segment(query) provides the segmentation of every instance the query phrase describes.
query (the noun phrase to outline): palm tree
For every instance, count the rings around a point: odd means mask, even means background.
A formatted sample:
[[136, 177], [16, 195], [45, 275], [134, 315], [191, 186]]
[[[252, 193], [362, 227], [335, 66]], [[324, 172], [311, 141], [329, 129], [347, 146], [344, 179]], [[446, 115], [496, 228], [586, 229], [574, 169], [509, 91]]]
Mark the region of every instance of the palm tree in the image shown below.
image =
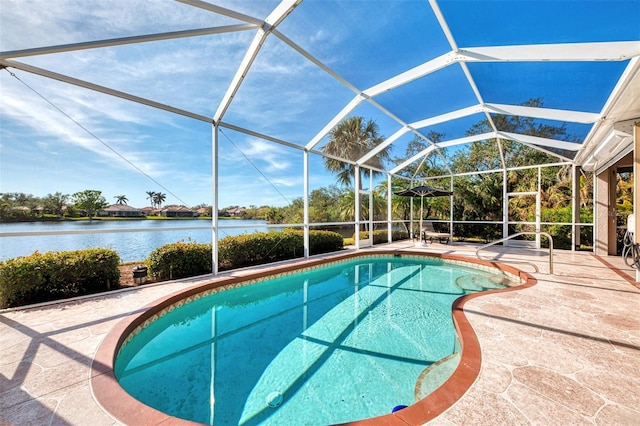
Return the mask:
[[116, 195], [118, 196], [113, 197], [117, 199], [116, 204], [127, 204], [128, 198], [124, 195]]
[[63, 216], [64, 214], [66, 203], [69, 198], [69, 194], [63, 194], [59, 192], [54, 193], [56, 194], [48, 194], [43, 201], [44, 201], [46, 207], [50, 209], [55, 215]]
[[156, 194], [155, 191], [146, 191], [147, 197], [145, 198], [149, 199], [152, 206], [153, 207], [155, 207], [155, 203], [154, 198]]
[[158, 208], [160, 208], [162, 204], [166, 199], [166, 194], [164, 194], [160, 192], [156, 193], [154, 193], [153, 200], [157, 207]]
[[[330, 132], [330, 139], [323, 149], [323, 153], [332, 156], [354, 161], [358, 160], [381, 143], [385, 138], [378, 134], [378, 127], [373, 120], [365, 122], [363, 117], [355, 116], [343, 120]], [[355, 175], [355, 165], [328, 157], [324, 157], [325, 167], [330, 171], [336, 173], [338, 182], [344, 185], [350, 185]], [[364, 164], [383, 170], [384, 163], [390, 159], [390, 146], [387, 146]], [[373, 171], [377, 175], [381, 173]]]

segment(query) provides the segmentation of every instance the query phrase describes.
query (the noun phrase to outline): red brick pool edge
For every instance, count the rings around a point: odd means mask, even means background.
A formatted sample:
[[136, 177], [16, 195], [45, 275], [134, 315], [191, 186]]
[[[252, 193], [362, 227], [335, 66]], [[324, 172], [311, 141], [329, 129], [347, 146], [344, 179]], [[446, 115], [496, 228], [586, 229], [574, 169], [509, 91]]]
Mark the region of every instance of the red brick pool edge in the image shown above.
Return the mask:
[[127, 337], [139, 326], [158, 312], [178, 301], [207, 290], [230, 286], [244, 282], [352, 258], [385, 255], [416, 256], [433, 257], [493, 267], [520, 277], [523, 284], [505, 289], [491, 290], [459, 297], [452, 305], [452, 315], [461, 345], [461, 355], [459, 364], [449, 379], [441, 386], [425, 398], [402, 410], [382, 416], [346, 423], [350, 425], [413, 425], [422, 424], [433, 419], [445, 411], [463, 396], [479, 375], [481, 363], [481, 351], [477, 337], [464, 313], [464, 304], [471, 299], [498, 292], [513, 291], [533, 286], [537, 281], [532, 275], [509, 266], [456, 255], [407, 250], [376, 250], [334, 255], [275, 266], [248, 273], [215, 278], [205, 283], [194, 285], [157, 300], [122, 319], [108, 334], [99, 346], [91, 366], [91, 387], [94, 398], [102, 408], [113, 418], [127, 425], [194, 425], [198, 423], [174, 417], [148, 406], [129, 395], [120, 385], [114, 375], [114, 365], [117, 353]]

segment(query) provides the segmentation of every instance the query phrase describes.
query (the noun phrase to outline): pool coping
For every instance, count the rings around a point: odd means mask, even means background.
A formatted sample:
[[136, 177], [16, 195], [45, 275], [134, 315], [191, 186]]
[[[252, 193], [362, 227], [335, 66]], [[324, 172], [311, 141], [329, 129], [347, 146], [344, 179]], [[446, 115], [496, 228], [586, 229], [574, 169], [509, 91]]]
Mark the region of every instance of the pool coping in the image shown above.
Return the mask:
[[263, 269], [252, 273], [214, 278], [206, 282], [197, 284], [151, 302], [135, 313], [123, 318], [108, 334], [99, 346], [91, 364], [90, 385], [93, 397], [103, 410], [116, 420], [128, 425], [194, 425], [199, 423], [174, 417], [146, 405], [129, 395], [119, 384], [114, 373], [114, 364], [117, 353], [131, 333], [159, 312], [186, 298], [210, 290], [290, 272], [335, 262], [363, 257], [394, 255], [440, 258], [496, 268], [519, 277], [523, 283], [517, 286], [466, 295], [455, 300], [452, 306], [453, 321], [460, 339], [461, 351], [460, 361], [454, 372], [443, 385], [421, 400], [400, 411], [376, 417], [344, 423], [346, 425], [368, 426], [373, 425], [407, 425], [422, 424], [433, 419], [444, 412], [466, 393], [479, 375], [481, 363], [481, 351], [477, 337], [464, 313], [464, 304], [472, 299], [498, 292], [519, 290], [533, 286], [538, 282], [532, 275], [508, 265], [480, 260], [460, 255], [409, 250], [391, 250], [383, 250], [342, 253], [321, 258], [303, 260]]

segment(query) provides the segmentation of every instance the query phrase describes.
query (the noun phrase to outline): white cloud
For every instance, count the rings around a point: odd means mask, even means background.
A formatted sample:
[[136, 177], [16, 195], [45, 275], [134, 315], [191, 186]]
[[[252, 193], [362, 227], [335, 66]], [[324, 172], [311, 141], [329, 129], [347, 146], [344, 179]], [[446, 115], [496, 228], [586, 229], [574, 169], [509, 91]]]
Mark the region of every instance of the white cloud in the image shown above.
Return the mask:
[[[122, 46], [23, 58], [20, 61], [205, 115], [213, 115], [255, 33], [244, 32]], [[47, 98], [149, 175], [159, 179], [178, 194], [194, 192], [208, 194], [211, 182], [206, 170], [196, 171], [186, 157], [210, 157], [210, 134], [203, 145], [189, 145], [189, 130], [201, 123], [77, 87], [16, 71], [23, 78]], [[229, 24], [237, 21], [172, 1], [135, 0], [118, 2], [98, 2], [55, 0], [55, 8], [50, 1], [3, 0], [3, 9], [0, 18], [0, 50], [9, 50], [176, 30]], [[343, 106], [334, 93], [340, 85], [271, 34], [230, 108], [252, 129], [304, 144], [320, 127], [312, 117], [319, 114], [318, 99]], [[4, 135], [15, 128], [28, 129], [5, 144], [32, 139], [46, 154], [63, 156], [70, 152], [113, 173], [124, 175], [133, 168], [91, 136], [0, 70], [3, 75], [0, 111]], [[255, 204], [283, 204], [277, 191], [261, 177], [260, 172], [277, 188], [293, 189], [301, 186], [302, 152], [267, 141], [243, 136], [236, 143], [258, 168], [259, 172], [232, 148], [229, 152], [220, 152], [221, 168], [235, 167], [241, 181], [255, 175], [245, 195], [230, 185], [235, 196], [260, 198]], [[230, 2], [229, 7], [260, 18], [265, 16], [279, 3], [262, 1], [242, 3]], [[338, 35], [320, 30], [307, 36], [319, 46]]]
[[225, 25], [238, 22], [229, 18], [168, 0], [132, 0], [117, 2], [102, 2], [78, 0], [57, 0], [53, 3], [49, 0], [3, 0], [2, 14], [0, 14], [0, 50], [13, 50], [102, 39], [203, 27]]
[[147, 159], [146, 155], [131, 149], [135, 144], [136, 135], [127, 130], [127, 124], [144, 124], [144, 117], [133, 114], [131, 109], [105, 97], [100, 100], [93, 97], [85, 90], [69, 86], [61, 87], [51, 91], [51, 87], [42, 86], [43, 96], [49, 100], [104, 143], [104, 144], [27, 88], [14, 81], [3, 81], [3, 95], [0, 101], [0, 112], [3, 118], [3, 127], [9, 126], [12, 122], [30, 130], [31, 135], [25, 134], [15, 135], [4, 143], [18, 144], [25, 140], [36, 140], [38, 145], [50, 155], [64, 146], [77, 146], [94, 154], [103, 161], [117, 167], [132, 168], [116, 154], [107, 148], [105, 144], [111, 147], [147, 173], [153, 174], [158, 172], [157, 165]]
[[266, 172], [277, 172], [286, 170], [291, 166], [291, 162], [288, 159], [283, 149], [279, 146], [273, 143], [258, 139], [251, 139], [249, 148], [244, 153], [254, 160], [267, 163]]

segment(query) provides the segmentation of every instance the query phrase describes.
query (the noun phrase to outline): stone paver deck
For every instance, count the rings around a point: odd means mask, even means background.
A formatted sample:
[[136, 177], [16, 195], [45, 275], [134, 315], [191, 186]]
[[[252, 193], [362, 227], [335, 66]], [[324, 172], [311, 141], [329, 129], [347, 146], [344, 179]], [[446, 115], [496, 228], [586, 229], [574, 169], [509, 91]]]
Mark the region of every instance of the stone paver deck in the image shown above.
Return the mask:
[[[465, 425], [594, 424], [639, 425], [640, 420], [640, 289], [630, 282], [631, 270], [623, 265], [620, 258], [608, 257], [602, 261], [589, 253], [555, 251], [554, 275], [548, 275], [548, 260], [534, 251], [510, 249], [503, 259], [513, 256], [530, 259], [540, 266], [540, 273], [535, 273], [529, 265], [514, 265], [534, 276], [539, 281], [535, 286], [520, 290], [477, 297], [464, 304], [464, 312], [478, 336], [482, 355], [482, 364], [479, 376], [462, 398], [428, 424], [433, 425]], [[205, 280], [201, 279], [189, 283], [177, 282], [136, 288], [132, 290], [35, 308], [0, 312], [0, 425], [113, 425], [119, 423], [103, 410], [94, 399], [90, 384], [91, 364], [99, 344], [118, 321], [154, 300]], [[462, 244], [444, 245], [436, 243], [426, 247], [426, 251], [474, 256], [475, 246]], [[414, 245], [398, 243], [392, 246], [400, 249]]]

